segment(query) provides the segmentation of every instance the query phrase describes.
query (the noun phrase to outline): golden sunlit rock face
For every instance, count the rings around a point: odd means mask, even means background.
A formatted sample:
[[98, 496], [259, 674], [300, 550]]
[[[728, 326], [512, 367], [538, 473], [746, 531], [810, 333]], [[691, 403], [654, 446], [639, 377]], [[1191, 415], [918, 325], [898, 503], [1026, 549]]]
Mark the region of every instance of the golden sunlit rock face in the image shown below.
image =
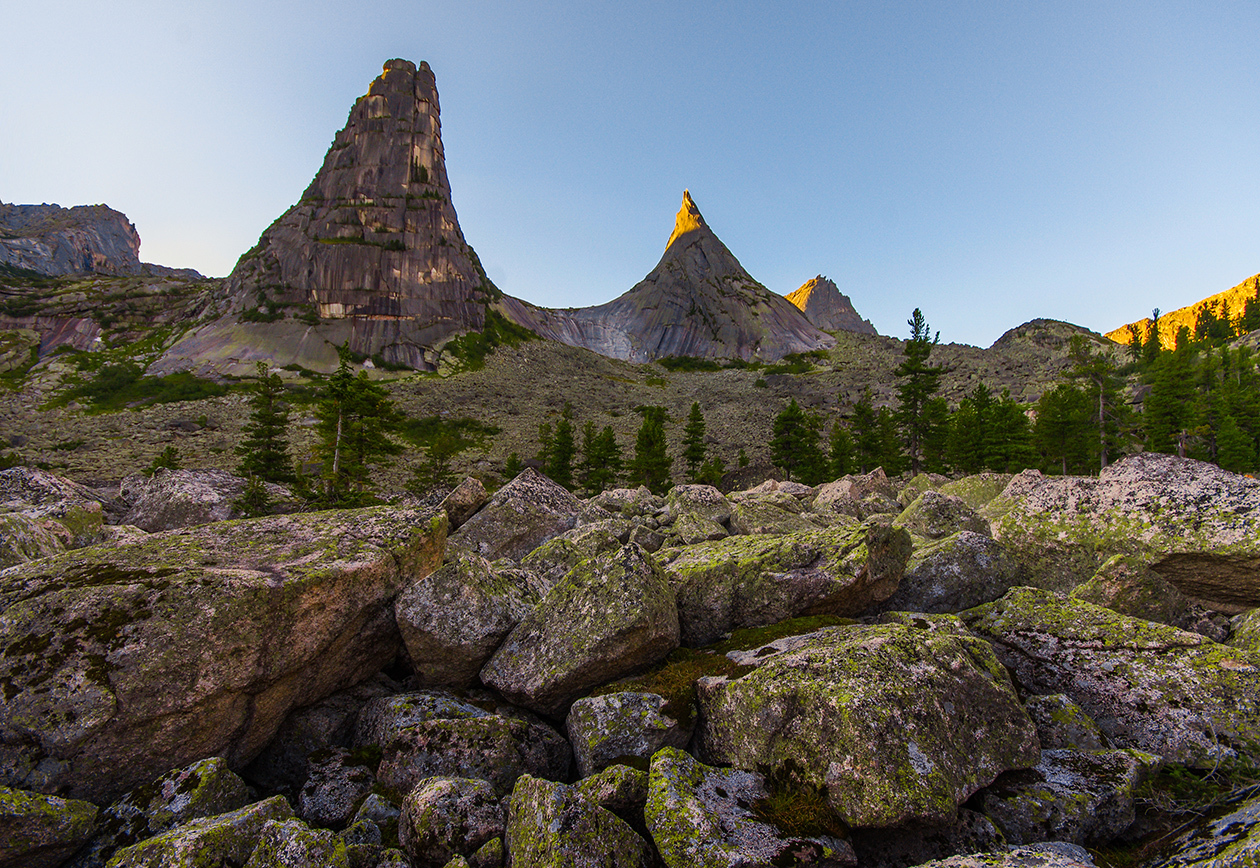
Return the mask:
[[690, 196], [689, 190], [684, 189], [682, 203], [676, 216], [675, 227], [666, 246], [666, 251], [681, 237], [687, 233], [707, 227], [699, 210]]
[[[1177, 332], [1184, 326], [1193, 333], [1200, 313], [1210, 308], [1217, 317], [1227, 316], [1234, 321], [1243, 314], [1247, 300], [1255, 297], [1260, 288], [1260, 274], [1248, 278], [1231, 289], [1221, 292], [1188, 306], [1169, 312], [1161, 312], [1159, 334], [1161, 346], [1165, 349], [1175, 349]], [[1136, 326], [1143, 342], [1147, 340], [1152, 324], [1152, 319], [1148, 317], [1105, 333], [1105, 337], [1127, 346], [1131, 341], [1130, 326]]]
[[876, 335], [876, 330], [870, 322], [861, 318], [847, 296], [840, 292], [835, 283], [823, 275], [818, 275], [785, 297], [800, 310], [814, 326], [827, 331], [848, 331]]

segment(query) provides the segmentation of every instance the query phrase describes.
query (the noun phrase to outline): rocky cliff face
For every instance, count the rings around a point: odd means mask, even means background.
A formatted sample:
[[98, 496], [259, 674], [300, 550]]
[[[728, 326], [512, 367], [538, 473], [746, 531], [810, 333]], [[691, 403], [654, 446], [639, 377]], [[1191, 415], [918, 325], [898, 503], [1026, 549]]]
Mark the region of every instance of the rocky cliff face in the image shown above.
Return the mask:
[[172, 269], [141, 262], [139, 258], [140, 236], [125, 214], [103, 205], [77, 206], [67, 209], [54, 204], [20, 205], [0, 203], [0, 264], [52, 276], [96, 273], [114, 275], [179, 276], [194, 278], [201, 276], [191, 269]]
[[643, 281], [612, 302], [592, 307], [557, 311], [538, 309], [513, 300], [505, 300], [506, 314], [546, 337], [616, 358], [639, 362], [670, 356], [777, 360], [787, 354], [834, 346], [834, 339], [817, 329], [792, 304], [755, 281], [707, 225], [689, 193], [685, 190], [675, 226], [661, 260]]
[[787, 300], [803, 312], [808, 320], [817, 327], [829, 331], [843, 330], [876, 335], [876, 329], [869, 321], [861, 318], [848, 296], [841, 293], [833, 281], [821, 274], [808, 281], [799, 288], [786, 296]]
[[229, 369], [234, 362], [252, 365], [255, 358], [279, 360], [301, 344], [311, 351], [291, 361], [319, 369], [337, 361], [326, 347], [347, 342], [354, 351], [423, 370], [436, 367], [435, 349], [454, 335], [483, 329], [486, 303], [498, 293], [485, 276], [457, 221], [444, 161], [435, 78], [428, 64], [395, 59], [387, 62], [382, 73], [351, 109], [346, 126], [336, 135], [321, 168], [299, 201], [262, 234], [257, 245], [242, 257], [225, 285], [225, 316], [211, 326], [194, 331], [168, 354], [164, 367], [178, 367], [177, 358]]

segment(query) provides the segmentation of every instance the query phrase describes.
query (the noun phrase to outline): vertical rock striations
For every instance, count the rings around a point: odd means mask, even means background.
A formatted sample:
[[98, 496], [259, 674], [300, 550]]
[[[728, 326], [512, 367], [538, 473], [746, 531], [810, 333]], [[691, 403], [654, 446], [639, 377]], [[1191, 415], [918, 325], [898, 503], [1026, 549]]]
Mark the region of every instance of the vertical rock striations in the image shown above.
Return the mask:
[[799, 288], [786, 296], [787, 300], [803, 312], [808, 320], [817, 327], [829, 331], [848, 331], [869, 334], [877, 334], [876, 330], [869, 321], [861, 318], [848, 296], [841, 293], [833, 281], [821, 274], [808, 281]]

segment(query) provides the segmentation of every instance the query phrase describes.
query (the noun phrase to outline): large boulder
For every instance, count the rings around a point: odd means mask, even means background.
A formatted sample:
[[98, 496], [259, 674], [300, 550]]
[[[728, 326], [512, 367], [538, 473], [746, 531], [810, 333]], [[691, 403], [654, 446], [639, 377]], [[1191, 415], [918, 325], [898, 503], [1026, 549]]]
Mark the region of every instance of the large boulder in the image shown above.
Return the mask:
[[1025, 701], [1025, 708], [1037, 728], [1039, 742], [1043, 750], [1068, 749], [1085, 751], [1103, 749], [1105, 745], [1102, 735], [1095, 722], [1079, 705], [1063, 694], [1030, 695]]
[[957, 497], [964, 501], [971, 509], [979, 511], [986, 505], [1004, 491], [1012, 478], [1011, 474], [998, 473], [985, 471], [980, 473], [942, 484], [938, 490], [943, 494]]
[[666, 495], [667, 516], [672, 520], [687, 514], [693, 514], [721, 525], [729, 521], [732, 509], [730, 502], [717, 488], [709, 485], [687, 484], [673, 486]]
[[432, 571], [441, 560], [446, 520], [443, 513], [380, 507], [229, 522], [155, 534], [133, 544], [83, 549], [11, 568], [0, 574], [0, 682], [6, 705], [0, 724], [0, 782], [105, 801], [175, 766], [208, 756], [223, 756], [233, 768], [243, 767], [274, 737], [288, 712], [365, 679], [393, 658], [401, 645], [391, 606], [398, 591]]
[[551, 589], [572, 569], [583, 561], [617, 549], [620, 545], [629, 540], [630, 528], [626, 527], [625, 539], [615, 532], [607, 520], [579, 527], [564, 533], [540, 545], [521, 560], [521, 566], [535, 575], [543, 593]]
[[507, 635], [538, 601], [538, 589], [532, 585], [529, 574], [519, 569], [499, 569], [480, 556], [464, 552], [454, 552], [446, 564], [423, 580], [412, 584], [400, 593], [395, 604], [395, 616], [419, 685], [429, 687], [448, 686], [461, 688], [471, 686], [483, 666]]
[[270, 821], [295, 820], [292, 810], [283, 797], [275, 796], [264, 801], [249, 805], [234, 811], [192, 821], [118, 851], [109, 863], [109, 868], [197, 868], [206, 865], [245, 865], [257, 847]]
[[1018, 847], [968, 855], [960, 855], [923, 863], [917, 868], [1097, 868], [1089, 852], [1078, 846], [1065, 844]]
[[1217, 641], [1225, 640], [1227, 633], [1224, 623], [1218, 624], [1212, 618], [1224, 621], [1225, 615], [1211, 614], [1184, 596], [1178, 588], [1150, 567], [1143, 558], [1130, 555], [1116, 555], [1106, 561], [1092, 578], [1072, 591], [1073, 598], [1105, 607], [1124, 615], [1165, 624], [1194, 632], [1200, 632]]
[[580, 776], [584, 778], [595, 774], [612, 765], [637, 760], [645, 763], [661, 748], [667, 746], [684, 747], [691, 738], [691, 730], [663, 712], [667, 702], [665, 698], [653, 693], [618, 692], [580, 699], [572, 704], [566, 722], [566, 729]]
[[612, 553], [583, 562], [555, 586], [507, 638], [481, 672], [481, 680], [517, 704], [549, 716], [562, 717], [575, 699], [591, 688], [657, 662], [678, 646], [678, 615], [667, 579], [651, 556], [632, 542]]
[[733, 505], [730, 521], [731, 532], [737, 534], [779, 534], [815, 531], [821, 526], [803, 515], [800, 502], [791, 496], [777, 493], [764, 496], [748, 496]]
[[1115, 613], [1110, 610], [1034, 588], [1015, 588], [1000, 599], [960, 614], [971, 630], [992, 642], [999, 658], [1026, 692], [1034, 694], [1065, 693], [1090, 715], [1113, 746], [1143, 750], [1172, 762], [1209, 768], [1260, 741], [1260, 658], [1245, 651], [1212, 642], [1201, 635]]
[[352, 868], [345, 842], [328, 830], [311, 828], [299, 820], [270, 820], [264, 825], [257, 844], [244, 868]]
[[754, 670], [737, 678], [705, 677], [697, 685], [701, 724], [696, 735], [702, 760], [781, 776], [825, 791], [832, 808], [851, 826], [891, 826], [911, 821], [944, 823], [953, 819], [960, 804], [1005, 771], [1033, 766], [1040, 755], [1034, 726], [1019, 703], [1010, 680], [987, 643], [971, 635], [954, 620], [941, 617], [933, 621], [920, 618], [909, 623], [827, 628], [782, 652], [765, 654]]
[[938, 540], [961, 531], [967, 531], [988, 536], [991, 532], [987, 522], [983, 519], [961, 498], [932, 490], [928, 490], [919, 495], [893, 522], [895, 526], [905, 527], [913, 536], [927, 540]]
[[844, 832], [838, 821], [832, 834], [794, 834], [775, 827], [753, 811], [768, 802], [771, 794], [762, 776], [753, 772], [705, 766], [681, 750], [667, 747], [656, 754], [651, 761], [645, 822], [667, 868], [767, 866], [808, 864], [826, 868], [850, 868], [857, 863], [851, 845], [835, 834]]
[[1165, 859], [1159, 863], [1162, 868], [1249, 868], [1260, 862], [1260, 798], [1253, 798], [1227, 814], [1202, 821], [1175, 841]]
[[804, 614], [854, 615], [891, 594], [898, 585], [912, 548], [908, 533], [875, 521], [858, 526], [783, 535], [739, 536], [662, 552], [676, 594], [682, 643], [692, 646], [708, 645], [733, 629], [766, 625]]
[[504, 557], [518, 561], [535, 548], [550, 539], [574, 527], [582, 508], [582, 502], [565, 489], [528, 467], [513, 480], [498, 490], [486, 505], [464, 523], [449, 539], [453, 548], [472, 552], [492, 561]]
[[52, 519], [42, 519], [16, 512], [0, 512], [0, 569], [33, 560], [57, 554], [70, 547], [71, 534], [63, 525]]
[[92, 833], [98, 810], [92, 803], [0, 787], [0, 868], [57, 868], [85, 842]]
[[347, 825], [364, 799], [370, 794], [376, 782], [373, 760], [338, 747], [317, 751], [308, 757], [308, 777], [297, 795], [297, 811], [302, 820], [317, 826], [342, 828]]
[[1153, 569], [1190, 597], [1231, 612], [1260, 605], [1260, 481], [1226, 471], [1212, 464], [1155, 453], [1140, 453], [1105, 468], [1098, 477], [1046, 477], [1029, 470], [1015, 476], [1002, 494], [984, 507], [983, 514], [991, 520], [995, 536], [1022, 561], [1034, 586], [1066, 592], [1091, 578], [1103, 561], [1115, 554], [1143, 555]]
[[51, 555], [67, 549], [89, 545], [103, 540], [103, 512], [100, 498], [84, 486], [48, 472], [30, 467], [16, 467], [0, 471], [0, 568]]
[[456, 856], [470, 857], [486, 843], [505, 834], [506, 813], [494, 788], [486, 781], [466, 778], [432, 777], [419, 782], [404, 799], [399, 829], [399, 842], [418, 868], [441, 868]]
[[508, 863], [513, 868], [648, 868], [653, 864], [652, 849], [625, 821], [568, 786], [525, 776], [517, 781], [510, 798], [506, 835]]
[[1016, 562], [1001, 545], [985, 534], [962, 530], [950, 536], [916, 546], [906, 565], [904, 576], [893, 594], [871, 608], [872, 612], [905, 611], [932, 613], [952, 613], [997, 599], [1013, 586], [1020, 584], [1021, 573]]
[[131, 791], [101, 811], [91, 840], [74, 858], [70, 868], [102, 868], [117, 849], [129, 846], [192, 820], [236, 810], [250, 803], [250, 793], [244, 782], [228, 768], [222, 758], [209, 758], [170, 772], [143, 786]]
[[977, 797], [979, 808], [999, 825], [1010, 845], [1030, 844], [1045, 841], [1065, 841], [1081, 845], [1101, 845], [1113, 840], [1127, 829], [1135, 819], [1134, 791], [1160, 764], [1158, 757], [1131, 750], [1086, 752], [1071, 750], [1045, 750], [1038, 764], [1031, 769], [1007, 773]]
[[[238, 504], [248, 484], [246, 479], [221, 470], [183, 470], [159, 469], [150, 477], [135, 475], [123, 481], [122, 492], [129, 505], [121, 523], [138, 527], [150, 533], [198, 525], [241, 517], [245, 513]], [[268, 496], [273, 503], [291, 501], [293, 496], [283, 486], [265, 483]]]

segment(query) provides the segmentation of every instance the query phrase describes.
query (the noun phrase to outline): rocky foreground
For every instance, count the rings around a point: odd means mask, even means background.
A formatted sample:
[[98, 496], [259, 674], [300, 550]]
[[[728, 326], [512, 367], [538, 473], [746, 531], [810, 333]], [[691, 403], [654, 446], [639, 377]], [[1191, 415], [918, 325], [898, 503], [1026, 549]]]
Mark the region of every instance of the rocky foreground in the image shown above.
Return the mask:
[[1190, 460], [1139, 454], [1089, 479], [994, 475], [887, 480], [880, 471], [815, 487], [773, 482], [727, 496], [708, 486], [677, 486], [663, 499], [642, 489], [609, 491], [584, 502], [529, 469], [491, 497], [471, 478], [435, 506], [415, 504], [235, 519], [242, 481], [222, 473], [173, 471], [127, 480], [114, 498], [31, 468], [0, 472], [0, 746], [0, 868], [7, 866], [517, 866], [1077, 866], [1127, 849], [1130, 864], [1251, 866], [1260, 856], [1260, 803], [1239, 795], [1211, 816], [1139, 850], [1153, 828], [1135, 798], [1158, 772], [1204, 777], [1255, 759], [1260, 724], [1260, 482]]

